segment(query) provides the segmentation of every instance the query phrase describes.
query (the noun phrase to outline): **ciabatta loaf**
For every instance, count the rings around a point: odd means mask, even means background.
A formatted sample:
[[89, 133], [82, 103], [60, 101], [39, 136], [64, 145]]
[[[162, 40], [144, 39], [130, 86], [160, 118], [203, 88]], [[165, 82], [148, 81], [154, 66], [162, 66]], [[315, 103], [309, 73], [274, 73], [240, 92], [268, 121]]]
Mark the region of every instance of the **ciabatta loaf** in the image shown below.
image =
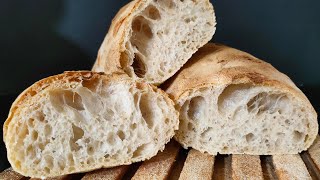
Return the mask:
[[249, 54], [235, 49], [220, 45], [213, 44], [209, 44], [199, 50], [171, 82], [166, 92], [169, 93], [179, 106], [180, 110], [180, 127], [175, 137], [185, 148], [192, 147], [202, 152], [207, 152], [213, 155], [219, 154], [241, 154], [264, 155], [287, 154], [296, 154], [310, 147], [318, 132], [317, 114], [307, 98], [286, 75], [282, 74], [269, 64], [258, 59]]
[[175, 74], [199, 48], [207, 43], [212, 37], [215, 31], [215, 17], [213, 7], [209, 0], [134, 0], [121, 9], [113, 20], [112, 24], [99, 51], [96, 63], [93, 68], [93, 71], [109, 73], [123, 71], [133, 78], [144, 79], [147, 83], [160, 84]]
[[9, 160], [14, 170], [25, 176], [38, 178], [60, 176], [66, 174], [90, 171], [103, 167], [110, 167], [127, 164], [148, 159], [156, 155], [159, 150], [163, 150], [166, 143], [170, 140], [178, 126], [178, 113], [175, 109], [173, 101], [169, 99], [164, 92], [151, 85], [141, 82], [135, 82], [126, 75], [107, 75], [83, 71], [81, 72], [68, 72], [47, 78], [36, 83], [22, 93], [12, 105], [9, 116], [4, 125], [4, 139], [6, 146]]

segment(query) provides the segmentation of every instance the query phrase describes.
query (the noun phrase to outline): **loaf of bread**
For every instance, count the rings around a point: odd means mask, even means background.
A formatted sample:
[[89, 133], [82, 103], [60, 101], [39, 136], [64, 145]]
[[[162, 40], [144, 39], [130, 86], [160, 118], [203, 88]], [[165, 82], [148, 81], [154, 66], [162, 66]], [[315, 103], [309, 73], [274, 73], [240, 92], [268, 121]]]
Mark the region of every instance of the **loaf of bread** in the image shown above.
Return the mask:
[[149, 159], [157, 154], [159, 150], [163, 150], [166, 144], [173, 136], [178, 127], [178, 113], [175, 109], [173, 101], [161, 90], [151, 85], [141, 82], [134, 81], [126, 75], [117, 74], [107, 75], [85, 71], [69, 72], [47, 78], [36, 83], [22, 93], [12, 105], [8, 118], [4, 125], [4, 139], [6, 146], [9, 160], [14, 170], [25, 176], [40, 178], [59, 176], [72, 173], [89, 171], [103, 167], [110, 167], [132, 163]]
[[282, 74], [269, 64], [258, 59], [247, 53], [221, 45], [209, 44], [199, 50], [185, 66], [171, 81], [166, 91], [177, 103], [180, 113], [180, 125], [175, 137], [185, 148], [191, 147], [202, 152], [207, 152], [213, 155], [219, 154], [241, 154], [264, 155], [289, 154], [296, 154], [310, 147], [316, 137], [318, 130], [317, 114], [307, 98], [286, 75]]
[[134, 0], [122, 8], [113, 20], [110, 28], [103, 43], [100, 48], [96, 62], [92, 71], [109, 73], [123, 71], [133, 78], [144, 79], [146, 82], [158, 85], [174, 75], [200, 47], [206, 44], [212, 37], [216, 29], [215, 17], [213, 7], [209, 0]]

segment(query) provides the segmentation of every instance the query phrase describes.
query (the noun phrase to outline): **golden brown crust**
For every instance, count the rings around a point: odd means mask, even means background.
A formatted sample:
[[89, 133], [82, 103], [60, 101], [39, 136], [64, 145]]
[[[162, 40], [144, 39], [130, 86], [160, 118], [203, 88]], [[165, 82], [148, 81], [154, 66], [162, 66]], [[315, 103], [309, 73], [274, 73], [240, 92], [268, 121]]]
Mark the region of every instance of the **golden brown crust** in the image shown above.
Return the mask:
[[160, 152], [154, 157], [149, 160], [145, 161], [139, 168], [135, 174], [132, 179], [134, 180], [145, 179], [167, 179], [169, 174], [178, 155], [180, 148], [179, 144], [175, 141], [171, 141], [168, 145], [167, 143], [165, 150], [162, 152]]
[[258, 59], [250, 54], [222, 45], [210, 43], [200, 49], [187, 63], [182, 69], [182, 70], [173, 77], [170, 84], [166, 90], [170, 97], [176, 101], [185, 98], [191, 90], [199, 89], [207, 87], [213, 87], [226, 86], [232, 84], [250, 84], [253, 86], [268, 86], [277, 88], [296, 97], [301, 100], [314, 116], [317, 116], [315, 111], [306, 97], [285, 74], [282, 73], [277, 70], [270, 64]]
[[[121, 73], [115, 73], [107, 75], [103, 73], [94, 72], [88, 71], [68, 71], [61, 74], [49, 77], [39, 81], [34, 84], [28, 88], [20, 94], [12, 105], [7, 119], [4, 124], [3, 129], [4, 134], [3, 139], [7, 146], [11, 146], [8, 144], [13, 133], [8, 133], [8, 129], [11, 123], [19, 124], [15, 121], [12, 121], [13, 117], [17, 116], [21, 113], [20, 110], [25, 106], [32, 104], [35, 100], [34, 96], [39, 95], [35, 98], [41, 98], [42, 91], [46, 91], [51, 89], [60, 88], [73, 88], [79, 86], [79, 85], [88, 87], [93, 85], [103, 80], [105, 84], [111, 83], [115, 81], [122, 81], [125, 83], [129, 83], [134, 84], [135, 87], [143, 91], [152, 91], [161, 94], [168, 105], [174, 108], [174, 103], [168, 96], [165, 92], [152, 85], [147, 84], [142, 81], [135, 81], [125, 74]], [[85, 172], [90, 171], [96, 169], [96, 168], [89, 167], [88, 169], [81, 170], [81, 172]], [[15, 171], [21, 172], [21, 169], [16, 169], [15, 165], [12, 165]], [[111, 167], [115, 165], [103, 165], [103, 167]], [[126, 162], [122, 165], [130, 164], [133, 162]], [[8, 157], [10, 163], [11, 161], [9, 155], [10, 153], [8, 151]], [[175, 111], [176, 115], [175, 117], [178, 117], [178, 113], [179, 112]], [[176, 129], [178, 126], [178, 121], [174, 128]], [[170, 140], [169, 139], [165, 139], [166, 143]], [[60, 174], [55, 174], [55, 176]]]
[[118, 166], [118, 167], [106, 169], [102, 169], [87, 173], [82, 179], [83, 180], [118, 180], [122, 179], [122, 178], [126, 172], [128, 170], [129, 166]]
[[[70, 175], [65, 175], [63, 176], [55, 177], [51, 178], [47, 178], [44, 180], [71, 180], [72, 178], [72, 176]], [[31, 178], [28, 180], [41, 180], [43, 179], [37, 178]]]
[[[128, 81], [133, 81], [125, 74], [120, 72], [111, 74], [105, 74], [101, 72], [83, 71], [67, 71], [62, 74], [57, 75], [48, 77], [37, 82], [22, 92], [16, 99], [13, 103], [10, 109], [8, 117], [3, 126], [4, 137], [6, 136], [7, 132], [8, 125], [15, 113], [17, 108], [29, 100], [35, 95], [49, 87], [55, 84], [62, 85], [71, 82], [76, 82], [78, 83], [84, 81], [88, 81], [97, 79], [103, 77], [108, 81], [112, 79], [125, 79]], [[141, 81], [140, 82], [136, 82], [137, 86], [143, 88], [151, 87], [153, 91], [157, 92], [163, 95], [168, 103], [173, 104], [170, 99], [168, 95], [163, 91], [155, 86], [147, 84]]]
[[232, 155], [232, 177], [234, 180], [249, 179], [254, 179], [258, 180], [259, 179], [263, 180], [263, 176], [261, 164], [259, 156], [243, 155]]
[[191, 89], [203, 87], [225, 85], [231, 84], [248, 83], [256, 85], [279, 86], [305, 99], [305, 96], [301, 92], [287, 76], [281, 73], [269, 64], [256, 58], [250, 54], [222, 45], [209, 43], [202, 48], [195, 54], [178, 74], [174, 77], [172, 82], [167, 91], [174, 99], [178, 99], [187, 91]]
[[99, 73], [88, 71], [67, 71], [62, 74], [57, 75], [48, 77], [37, 82], [22, 92], [16, 99], [13, 103], [10, 109], [8, 117], [3, 126], [4, 138], [6, 137], [8, 125], [11, 121], [11, 120], [15, 113], [18, 107], [28, 101], [34, 96], [40, 92], [51, 86], [55, 84], [59, 84], [61, 85], [65, 84], [69, 82], [75, 82], [88, 81], [99, 78], [103, 75], [108, 79], [115, 78], [122, 78], [127, 76], [123, 74], [120, 74], [104, 75], [104, 73]]
[[214, 172], [213, 173], [214, 161], [214, 156], [212, 156], [206, 153], [202, 153], [196, 150], [192, 149], [188, 152], [188, 156], [184, 164], [184, 166], [180, 175], [179, 179], [182, 180], [190, 179], [191, 176], [195, 179], [209, 180], [211, 179]]
[[147, 5], [150, 0], [134, 0], [120, 9], [119, 11], [112, 21], [111, 25], [107, 34], [99, 50], [97, 59], [92, 69], [93, 71], [110, 73], [117, 72], [123, 72], [121, 65], [121, 53], [125, 51], [125, 39], [128, 35], [131, 24], [132, 19], [136, 13], [138, 13], [140, 9]]
[[[304, 145], [300, 151], [307, 149], [311, 145], [317, 134], [318, 130], [317, 114], [307, 98], [286, 75], [278, 71], [268, 63], [258, 59], [247, 53], [226, 46], [214, 44], [208, 44], [203, 47], [193, 56], [176, 76], [172, 78], [170, 83], [167, 87], [166, 91], [177, 104], [178, 108], [182, 108], [180, 112], [187, 114], [179, 119], [183, 122], [185, 126], [181, 126], [175, 137], [185, 148], [192, 147], [202, 152], [208, 152], [214, 156], [217, 152], [229, 154], [230, 153], [217, 150], [213, 151], [213, 148], [207, 147], [199, 140], [194, 140], [196, 135], [200, 135], [202, 130], [198, 126], [200, 120], [186, 124], [187, 120], [182, 118], [189, 116], [187, 108], [190, 108], [191, 97], [192, 98], [203, 94], [201, 93], [210, 91], [216, 100], [213, 104], [219, 106], [219, 98], [224, 96], [223, 92], [229, 87], [233, 87], [237, 88], [243, 86], [250, 88], [254, 88], [261, 92], [266, 91], [269, 93], [279, 93], [284, 94], [290, 98], [290, 103], [296, 107], [302, 107], [301, 110], [306, 117], [309, 123], [307, 128], [308, 134]], [[254, 150], [243, 153], [258, 155], [262, 153]], [[220, 115], [219, 119], [226, 117], [225, 115], [214, 112], [215, 116]], [[272, 150], [264, 155], [269, 154], [280, 153]], [[229, 110], [229, 105], [234, 103], [226, 104], [226, 110]], [[203, 127], [210, 127], [206, 123]], [[298, 153], [299, 151], [294, 151], [289, 153]], [[199, 115], [199, 119], [202, 119], [202, 115]], [[204, 120], [208, 123], [213, 123], [208, 121]], [[281, 154], [286, 153], [281, 151]], [[191, 129], [195, 127], [196, 130]], [[194, 111], [198, 113], [198, 110]]]
[[272, 156], [273, 163], [277, 177], [281, 180], [292, 179], [311, 179], [311, 177], [304, 163], [299, 155], [282, 155], [278, 156]]
[[319, 135], [318, 135], [313, 145], [309, 148], [308, 152], [313, 162], [316, 166], [319, 172], [320, 172], [320, 139]]
[[24, 180], [29, 179], [12, 170], [12, 168], [8, 168], [10, 169], [7, 169], [4, 171], [0, 173], [0, 179], [3, 180]]

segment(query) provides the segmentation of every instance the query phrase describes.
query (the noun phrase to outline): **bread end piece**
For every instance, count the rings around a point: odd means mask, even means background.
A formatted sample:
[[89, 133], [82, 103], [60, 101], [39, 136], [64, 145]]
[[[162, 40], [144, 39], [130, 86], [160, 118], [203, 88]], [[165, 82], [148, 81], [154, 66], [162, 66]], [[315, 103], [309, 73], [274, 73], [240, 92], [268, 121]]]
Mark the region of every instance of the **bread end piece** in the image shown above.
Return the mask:
[[178, 104], [180, 111], [180, 126], [175, 136], [176, 140], [182, 144], [185, 148], [192, 147], [202, 152], [207, 152], [213, 155], [219, 154], [240, 154], [263, 155], [290, 154], [298, 154], [311, 146], [318, 132], [317, 114], [309, 101], [287, 76], [281, 73], [269, 64], [260, 60], [249, 54], [226, 46], [214, 44], [208, 44], [197, 52], [193, 57], [175, 77], [166, 91]]
[[124, 72], [133, 78], [142, 79], [149, 83], [159, 85], [176, 73], [198, 49], [210, 41], [216, 30], [216, 21], [213, 7], [209, 0], [196, 0], [198, 1], [187, 0], [183, 1], [179, 0], [135, 0], [128, 4], [120, 10], [114, 19], [107, 35], [99, 51], [97, 59], [92, 71], [111, 73], [120, 71]]
[[174, 104], [163, 91], [143, 82], [135, 82], [126, 75], [115, 74], [111, 75], [105, 75], [101, 73], [87, 72], [68, 72], [47, 78], [36, 83], [22, 93], [12, 105], [9, 116], [4, 125], [4, 139], [8, 154], [8, 159], [13, 169], [25, 176], [39, 178], [60, 176], [67, 174], [91, 171], [95, 169], [112, 167], [145, 160], [155, 156], [159, 150], [163, 150], [166, 143], [170, 140], [178, 126], [178, 112], [174, 109]]

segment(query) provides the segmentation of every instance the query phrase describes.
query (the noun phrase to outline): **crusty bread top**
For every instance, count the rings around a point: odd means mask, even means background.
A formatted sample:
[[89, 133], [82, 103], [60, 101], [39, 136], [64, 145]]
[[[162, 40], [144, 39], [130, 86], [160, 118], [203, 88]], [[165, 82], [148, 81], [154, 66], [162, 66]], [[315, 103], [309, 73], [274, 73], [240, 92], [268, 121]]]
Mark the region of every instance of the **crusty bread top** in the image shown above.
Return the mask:
[[[77, 172], [85, 172], [104, 167], [112, 167], [149, 159], [155, 155], [159, 150], [163, 150], [164, 146], [173, 136], [175, 131], [178, 127], [178, 113], [175, 109], [173, 101], [162, 90], [141, 81], [136, 81], [124, 74], [114, 74], [108, 75], [86, 71], [66, 72], [62, 74], [46, 78], [34, 84], [22, 93], [13, 104], [3, 128], [4, 132], [4, 139], [8, 153], [8, 159], [14, 170], [26, 176], [39, 178], [44, 177], [53, 177]], [[132, 118], [142, 123], [131, 126]], [[52, 108], [54, 113], [49, 114], [46, 107]], [[101, 149], [98, 141], [106, 144]], [[112, 121], [114, 114], [119, 115]], [[118, 88], [120, 83], [124, 90]], [[108, 112], [113, 107], [113, 113]], [[64, 92], [71, 92], [66, 96]], [[154, 98], [151, 103], [149, 97]], [[40, 117], [35, 115], [39, 111]], [[89, 91], [80, 91], [85, 88]], [[125, 148], [131, 149], [129, 153]], [[118, 94], [121, 98], [115, 98]], [[44, 101], [49, 102], [44, 105]], [[160, 105], [165, 106], [160, 109]], [[152, 119], [153, 115], [157, 119]], [[138, 132], [143, 132], [139, 136]], [[136, 111], [139, 115], [135, 116]], [[129, 106], [120, 106], [124, 104]], [[135, 105], [139, 106], [137, 110]], [[93, 131], [90, 127], [94, 127]]]
[[237, 84], [251, 84], [255, 86], [261, 85], [266, 86], [278, 87], [284, 91], [293, 95], [303, 100], [304, 104], [316, 115], [316, 113], [309, 101], [299, 88], [297, 88], [290, 78], [276, 69], [270, 64], [258, 59], [250, 54], [243, 52], [239, 50], [222, 45], [210, 43], [200, 49], [188, 62], [177, 75], [173, 77], [166, 91], [174, 100], [182, 99], [187, 96], [190, 90], [195, 89], [200, 89], [204, 87], [217, 87], [222, 85]]
[[[94, 81], [102, 78], [106, 80], [106, 82], [110, 82], [115, 79], [119, 80], [128, 81], [134, 81], [125, 74], [121, 73], [115, 73], [107, 75], [103, 73], [94, 72], [88, 71], [67, 71], [62, 74], [57, 75], [46, 78], [39, 81], [35, 83], [20, 94], [13, 103], [10, 109], [8, 117], [3, 126], [3, 134], [4, 142], [7, 135], [8, 126], [12, 119], [15, 114], [18, 107], [31, 100], [32, 97], [47, 88], [57, 87], [72, 86], [73, 83], [76, 84], [80, 82], [84, 82], [84, 83]], [[167, 94], [160, 89], [152, 85], [147, 84], [142, 82], [140, 84], [138, 81], [138, 86], [143, 87], [149, 86], [155, 91], [160, 93], [165, 96], [166, 101], [171, 104], [172, 103]]]
[[[7, 132], [8, 125], [16, 112], [16, 110], [18, 107], [26, 102], [30, 101], [31, 97], [42, 91], [50, 86], [54, 85], [55, 86], [64, 86], [65, 83], [78, 82], [92, 79], [96, 79], [100, 76], [104, 74], [102, 73], [96, 73], [88, 71], [67, 71], [65, 73], [43, 79], [37, 82], [22, 92], [16, 99], [13, 103], [10, 109], [8, 117], [4, 124], [3, 129], [4, 134], [3, 136], [5, 142], [5, 139]], [[117, 76], [116, 74], [114, 75], [110, 75], [108, 76], [109, 78]], [[125, 75], [121, 75], [119, 74], [119, 77], [125, 77]]]

